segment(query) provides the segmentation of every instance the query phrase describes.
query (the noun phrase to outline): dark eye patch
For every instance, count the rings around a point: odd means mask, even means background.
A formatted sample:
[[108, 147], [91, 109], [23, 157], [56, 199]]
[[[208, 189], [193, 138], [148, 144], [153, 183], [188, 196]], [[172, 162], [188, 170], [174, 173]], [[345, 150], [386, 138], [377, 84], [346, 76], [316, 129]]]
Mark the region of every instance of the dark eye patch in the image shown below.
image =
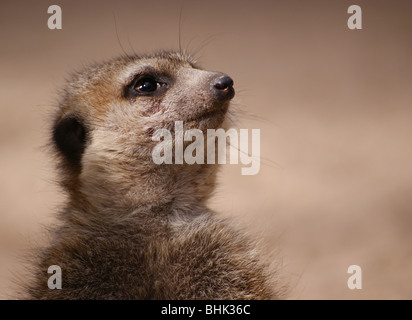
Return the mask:
[[166, 77], [154, 74], [138, 74], [133, 80], [130, 84], [125, 87], [124, 92], [124, 97], [130, 99], [135, 99], [140, 96], [154, 96], [162, 94], [167, 89], [169, 81]]
[[162, 84], [155, 79], [151, 77], [143, 77], [136, 82], [134, 86], [134, 90], [135, 90], [140, 94], [150, 93], [156, 91]]

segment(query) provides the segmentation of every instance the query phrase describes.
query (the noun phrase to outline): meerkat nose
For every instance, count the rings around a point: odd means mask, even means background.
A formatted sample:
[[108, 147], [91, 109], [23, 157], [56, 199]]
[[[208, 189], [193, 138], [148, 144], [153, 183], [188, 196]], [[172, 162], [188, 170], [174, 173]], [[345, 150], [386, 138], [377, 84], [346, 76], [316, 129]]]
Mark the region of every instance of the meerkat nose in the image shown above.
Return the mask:
[[233, 98], [235, 93], [233, 86], [233, 79], [226, 75], [224, 75], [219, 77], [213, 81], [213, 88], [219, 99], [225, 100], [229, 100]]

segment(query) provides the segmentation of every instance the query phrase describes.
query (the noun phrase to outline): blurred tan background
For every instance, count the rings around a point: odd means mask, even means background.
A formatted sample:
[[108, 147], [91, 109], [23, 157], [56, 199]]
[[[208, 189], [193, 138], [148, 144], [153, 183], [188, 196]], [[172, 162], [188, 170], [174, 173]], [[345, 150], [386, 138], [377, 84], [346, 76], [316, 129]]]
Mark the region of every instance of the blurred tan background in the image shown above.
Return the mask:
[[[211, 206], [223, 215], [231, 216], [260, 237], [268, 247], [281, 250], [284, 277], [291, 283], [291, 299], [412, 299], [412, 2], [408, 0], [340, 1], [299, 0], [263, 1], [1, 1], [0, 8], [0, 298], [10, 298], [14, 291], [10, 275], [22, 273], [21, 252], [30, 245], [43, 243], [43, 228], [50, 224], [63, 199], [56, 184], [52, 160], [44, 148], [48, 138], [48, 119], [67, 74], [85, 65], [121, 54], [122, 50], [139, 53], [162, 49], [178, 49], [179, 13], [182, 6], [181, 31], [182, 46], [196, 55], [201, 65], [208, 69], [222, 71], [232, 76], [237, 90], [236, 105], [245, 111], [239, 114], [237, 126], [241, 128], [261, 128], [262, 171], [256, 176], [240, 176], [240, 166], [227, 165], [223, 167], [219, 186]], [[350, 4], [360, 5], [363, 11], [363, 29], [352, 31], [347, 28], [347, 10]], [[47, 7], [53, 4], [61, 5], [63, 13], [63, 30], [47, 29]], [[363, 290], [348, 290], [346, 269], [353, 263], [362, 267]]]

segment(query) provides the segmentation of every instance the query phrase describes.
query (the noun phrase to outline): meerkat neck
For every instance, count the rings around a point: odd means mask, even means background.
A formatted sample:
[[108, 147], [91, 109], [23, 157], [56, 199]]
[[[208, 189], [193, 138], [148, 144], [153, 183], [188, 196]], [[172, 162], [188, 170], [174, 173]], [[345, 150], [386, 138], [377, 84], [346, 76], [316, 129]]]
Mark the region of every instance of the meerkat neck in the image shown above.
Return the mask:
[[[166, 171], [162, 169], [154, 170], [146, 174], [139, 173], [139, 178], [125, 188], [125, 183], [116, 186], [110, 181], [98, 181], [93, 188], [89, 185], [73, 190], [69, 193], [69, 201], [63, 217], [75, 224], [90, 225], [108, 225], [120, 223], [124, 221], [136, 221], [150, 219], [168, 221], [179, 220], [186, 221], [208, 212], [206, 202], [214, 188], [215, 180], [215, 171], [210, 169], [197, 167], [180, 168], [174, 172], [176, 168], [171, 167]], [[196, 174], [192, 170], [197, 170]]]
[[82, 227], [88, 230], [92, 228], [97, 229], [111, 229], [116, 225], [121, 225], [133, 229], [136, 225], [138, 226], [143, 224], [147, 226], [148, 223], [153, 226], [147, 230], [151, 230], [160, 229], [169, 224], [189, 222], [200, 216], [211, 215], [212, 213], [202, 202], [185, 202], [184, 199], [174, 199], [168, 202], [160, 202], [145, 204], [127, 211], [121, 211], [110, 207], [102, 209], [94, 209], [90, 206], [80, 208], [69, 202], [66, 208], [63, 212], [63, 219], [68, 225]]
[[202, 165], [145, 165], [138, 167], [131, 167], [125, 170], [123, 165], [123, 172], [109, 171], [104, 166], [91, 168], [87, 168], [86, 173], [81, 173], [83, 181], [78, 183], [74, 188], [72, 183], [68, 189], [69, 195], [69, 201], [70, 207], [80, 212], [84, 212], [86, 216], [101, 215], [105, 213], [116, 216], [121, 216], [133, 215], [138, 212], [149, 212], [155, 208], [167, 208], [168, 213], [177, 212], [190, 215], [192, 211], [205, 207], [205, 203], [212, 193], [215, 186], [216, 166]]

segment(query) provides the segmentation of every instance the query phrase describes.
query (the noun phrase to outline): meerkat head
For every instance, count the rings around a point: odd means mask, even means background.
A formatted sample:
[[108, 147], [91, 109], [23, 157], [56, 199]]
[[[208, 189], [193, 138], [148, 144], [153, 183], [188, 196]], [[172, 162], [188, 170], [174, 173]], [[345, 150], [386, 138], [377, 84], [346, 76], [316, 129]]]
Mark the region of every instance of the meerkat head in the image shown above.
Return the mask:
[[207, 129], [217, 129], [222, 125], [230, 102], [234, 95], [233, 82], [231, 78], [223, 73], [206, 71], [198, 68], [190, 58], [177, 53], [163, 53], [149, 56], [118, 58], [102, 64], [93, 66], [74, 75], [64, 89], [58, 112], [53, 127], [52, 141], [59, 157], [64, 178], [64, 184], [71, 195], [72, 200], [82, 207], [134, 209], [143, 205], [177, 201], [203, 201], [209, 196], [214, 182], [215, 165], [205, 164], [155, 164], [152, 155], [153, 149], [159, 143], [152, 138], [157, 129], [167, 129], [174, 133], [175, 121], [182, 121], [184, 129], [198, 129], [205, 133]]

